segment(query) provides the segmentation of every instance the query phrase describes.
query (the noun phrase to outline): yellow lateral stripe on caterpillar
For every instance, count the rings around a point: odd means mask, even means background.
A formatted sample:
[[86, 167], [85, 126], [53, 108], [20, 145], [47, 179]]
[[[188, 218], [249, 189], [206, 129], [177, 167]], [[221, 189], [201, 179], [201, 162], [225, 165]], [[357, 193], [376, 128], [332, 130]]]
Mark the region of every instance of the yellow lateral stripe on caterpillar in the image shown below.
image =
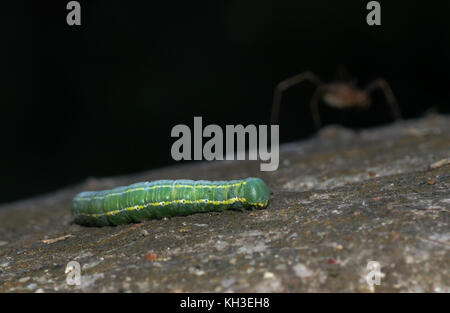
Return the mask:
[[[96, 213], [92, 214], [86, 213], [82, 213], [79, 215], [90, 217], [95, 217], [116, 215], [122, 212], [129, 211], [138, 211], [150, 206], [164, 206], [176, 203], [192, 204], [205, 203], [218, 205], [231, 204], [236, 203], [234, 202], [248, 203], [246, 199], [244, 198], [235, 197], [230, 199], [220, 201], [216, 200], [217, 201], [205, 199], [193, 200], [183, 200], [185, 199], [178, 200], [159, 202], [148, 203], [143, 205], [137, 205], [118, 210], [114, 210], [102, 213]], [[263, 203], [249, 203], [249, 204], [261, 207], [265, 207], [267, 204], [267, 202]]]
[[195, 188], [200, 189], [202, 188], [221, 189], [236, 187], [241, 185], [245, 185], [246, 183], [245, 181], [233, 184], [221, 185], [183, 185], [179, 184], [175, 185], [156, 185], [149, 187], [144, 188], [144, 187], [133, 188], [126, 190], [122, 192], [111, 193], [104, 196], [85, 197], [75, 198], [79, 201], [102, 200], [112, 196], [117, 196], [136, 191], [140, 191], [151, 190], [161, 188]]

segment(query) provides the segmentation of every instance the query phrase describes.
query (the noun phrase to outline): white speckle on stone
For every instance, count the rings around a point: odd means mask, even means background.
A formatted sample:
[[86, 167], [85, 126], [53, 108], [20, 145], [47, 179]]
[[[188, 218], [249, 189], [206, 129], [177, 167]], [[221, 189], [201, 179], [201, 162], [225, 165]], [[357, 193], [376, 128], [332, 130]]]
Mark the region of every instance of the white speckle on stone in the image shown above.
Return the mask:
[[263, 276], [264, 279], [271, 279], [275, 278], [275, 275], [271, 272], [265, 272]]
[[306, 176], [304, 177], [295, 179], [287, 182], [288, 183], [283, 184], [282, 188], [291, 191], [304, 191], [313, 189], [318, 183], [318, 182], [317, 178], [310, 176]]
[[450, 291], [450, 287], [444, 286], [436, 286], [435, 288], [434, 286], [434, 291], [440, 293], [449, 293]]
[[329, 195], [326, 193], [320, 194], [316, 194], [316, 193], [312, 195], [311, 194], [310, 199], [315, 200], [325, 200], [329, 199]]
[[192, 267], [191, 266], [188, 270], [190, 274], [193, 274], [197, 276], [201, 276], [205, 274], [205, 270], [204, 272], [203, 270]]
[[414, 262], [414, 257], [413, 257], [409, 255], [408, 254], [405, 258], [405, 262], [408, 264], [413, 264]]
[[236, 279], [237, 278], [231, 277], [233, 278], [223, 279], [221, 283], [221, 284], [224, 288], [228, 288], [229, 287], [233, 284], [235, 283]]
[[219, 240], [219, 241], [216, 242], [215, 247], [218, 251], [222, 251], [224, 249], [228, 246], [227, 242]]
[[294, 269], [296, 276], [297, 276], [303, 279], [306, 278], [312, 277], [314, 273], [308, 268], [303, 264], [299, 263], [292, 268]]
[[30, 281], [30, 277], [23, 277], [18, 280], [20, 283], [24, 283], [28, 281], [29, 279]]
[[94, 262], [83, 264], [82, 269], [84, 270], [95, 267], [96, 266], [101, 262], [99, 261], [94, 261]]
[[446, 243], [450, 241], [450, 233], [445, 233], [443, 234], [434, 234], [429, 237], [432, 240], [438, 241], [444, 243]]
[[244, 254], [242, 253], [249, 254], [257, 252], [262, 252], [266, 250], [267, 248], [267, 247], [264, 242], [259, 242], [253, 245], [249, 244], [242, 246], [238, 249], [238, 253]]
[[208, 227], [208, 224], [200, 224], [196, 223], [192, 225], [195, 225], [193, 226], [202, 227]]
[[78, 256], [74, 258], [75, 260], [84, 258], [89, 257], [94, 255], [89, 251], [85, 252], [86, 251], [82, 251]]
[[279, 292], [282, 292], [283, 290], [281, 283], [281, 281], [275, 277], [273, 277], [275, 278], [262, 280], [261, 283], [257, 284], [255, 287], [255, 291], [258, 293]]
[[31, 290], [35, 289], [37, 286], [37, 284], [35, 283], [30, 283], [26, 288], [26, 289]]
[[200, 276], [204, 275], [206, 273], [202, 270], [198, 270], [200, 271], [196, 271], [195, 275]]

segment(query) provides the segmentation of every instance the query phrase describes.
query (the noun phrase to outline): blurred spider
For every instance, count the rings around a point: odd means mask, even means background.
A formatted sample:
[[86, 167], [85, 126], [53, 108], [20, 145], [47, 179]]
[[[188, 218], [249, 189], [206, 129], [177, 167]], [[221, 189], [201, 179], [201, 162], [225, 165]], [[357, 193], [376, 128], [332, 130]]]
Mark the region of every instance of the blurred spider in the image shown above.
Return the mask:
[[361, 89], [352, 81], [339, 80], [331, 83], [323, 83], [313, 72], [306, 71], [284, 80], [277, 85], [274, 92], [273, 104], [272, 108], [271, 119], [272, 124], [278, 124], [280, 106], [283, 92], [289, 88], [306, 80], [314, 83], [317, 87], [310, 101], [310, 107], [316, 129], [320, 129], [321, 123], [318, 109], [319, 101], [322, 99], [326, 105], [338, 109], [357, 108], [368, 109], [371, 104], [371, 100], [370, 93], [379, 88], [383, 91], [387, 101], [391, 108], [393, 116], [397, 119], [402, 119], [400, 110], [395, 97], [388, 83], [382, 79], [377, 79], [368, 84], [364, 89]]

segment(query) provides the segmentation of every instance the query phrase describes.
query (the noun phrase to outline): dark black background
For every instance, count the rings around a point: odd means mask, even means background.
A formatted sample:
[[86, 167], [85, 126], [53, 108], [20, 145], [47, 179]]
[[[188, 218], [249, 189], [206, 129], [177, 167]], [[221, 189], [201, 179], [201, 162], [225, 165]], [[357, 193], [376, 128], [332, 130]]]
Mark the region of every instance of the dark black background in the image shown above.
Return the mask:
[[[204, 124], [268, 124], [273, 91], [275, 84], [288, 76], [310, 69], [327, 81], [336, 78], [338, 66], [343, 64], [362, 86], [380, 76], [390, 82], [405, 118], [418, 118], [428, 110], [450, 113], [449, 70], [450, 66], [450, 1], [380, 1], [382, 26], [367, 26], [367, 1], [297, 0], [263, 1], [234, 0], [220, 1], [97, 1], [80, 1], [82, 8], [82, 25], [69, 27], [66, 23], [66, 1], [17, 1], [6, 4], [2, 7], [1, 96], [1, 185], [0, 203], [55, 189], [91, 176], [109, 176], [145, 170], [174, 163], [169, 152], [174, 139], [170, 137], [171, 128], [180, 123], [193, 126], [193, 116], [202, 116]], [[280, 134], [282, 142], [304, 138], [315, 132], [307, 104], [314, 88], [306, 83], [286, 92], [281, 113]], [[331, 109], [321, 108], [325, 124], [338, 123], [355, 128], [371, 127], [392, 122], [391, 117], [381, 94], [375, 94], [375, 105], [367, 111], [339, 113]]]

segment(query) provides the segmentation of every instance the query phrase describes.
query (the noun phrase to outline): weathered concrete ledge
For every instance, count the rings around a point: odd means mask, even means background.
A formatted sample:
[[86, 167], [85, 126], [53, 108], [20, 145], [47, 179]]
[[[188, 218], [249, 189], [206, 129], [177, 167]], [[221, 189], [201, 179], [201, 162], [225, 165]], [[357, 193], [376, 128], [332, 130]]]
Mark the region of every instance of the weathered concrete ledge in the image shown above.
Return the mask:
[[[259, 162], [233, 162], [197, 163], [175, 166], [126, 177], [91, 179], [82, 184], [50, 194], [0, 207], [0, 292], [110, 291], [165, 292], [296, 292], [323, 291], [364, 292], [450, 292], [450, 117], [433, 115], [422, 119], [404, 121], [382, 127], [355, 132], [339, 127], [328, 127], [312, 139], [283, 145], [280, 152], [280, 169], [275, 172], [259, 172]], [[70, 210], [72, 197], [81, 190], [110, 188], [139, 181], [167, 178], [214, 179], [234, 179], [257, 175], [267, 182], [273, 194], [267, 210], [240, 212], [206, 213], [115, 227], [89, 228], [73, 224]], [[82, 286], [66, 285], [65, 266], [72, 259], [82, 265]], [[379, 261], [382, 273], [381, 285], [371, 287], [366, 283], [367, 263], [371, 260]]]

